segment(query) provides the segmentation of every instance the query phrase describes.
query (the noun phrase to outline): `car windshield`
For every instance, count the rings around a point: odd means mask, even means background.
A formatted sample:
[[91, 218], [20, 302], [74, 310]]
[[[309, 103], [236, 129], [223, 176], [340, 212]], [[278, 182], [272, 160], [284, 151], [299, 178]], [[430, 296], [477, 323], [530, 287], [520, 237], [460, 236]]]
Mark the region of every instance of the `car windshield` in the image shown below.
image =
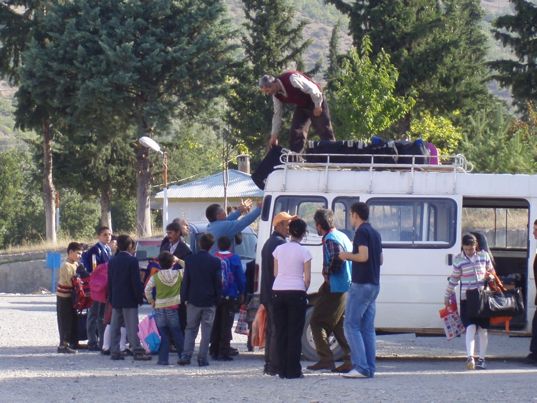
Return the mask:
[[146, 260], [158, 257], [160, 250], [160, 243], [154, 242], [147, 242], [139, 241], [137, 244], [136, 252], [135, 256], [139, 261]]
[[235, 247], [234, 252], [242, 258], [240, 259], [254, 259], [255, 257], [256, 246], [257, 238], [255, 234], [251, 233], [242, 233], [242, 241], [240, 244], [236, 244]]

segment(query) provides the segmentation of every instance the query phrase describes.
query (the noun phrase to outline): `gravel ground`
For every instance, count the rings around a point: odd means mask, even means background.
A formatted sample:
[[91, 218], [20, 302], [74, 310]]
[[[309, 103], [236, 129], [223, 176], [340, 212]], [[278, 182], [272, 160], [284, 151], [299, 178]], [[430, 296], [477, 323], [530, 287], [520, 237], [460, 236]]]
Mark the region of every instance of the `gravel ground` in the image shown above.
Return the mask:
[[[244, 336], [237, 336], [233, 343], [242, 353], [232, 362], [211, 362], [209, 367], [156, 366], [156, 359], [150, 362], [114, 361], [97, 353], [83, 352], [76, 355], [56, 354], [57, 336], [54, 296], [0, 295], [0, 402], [59, 401], [102, 402], [106, 401], [151, 402], [213, 402], [220, 401], [291, 402], [424, 401], [496, 401], [500, 400], [537, 401], [537, 393], [534, 385], [537, 368], [521, 363], [521, 358], [526, 355], [529, 339], [499, 335], [491, 335], [489, 343], [490, 359], [488, 371], [464, 371], [464, 340], [460, 338], [449, 342], [440, 337], [416, 337], [412, 335], [392, 335], [378, 337], [378, 371], [375, 379], [348, 380], [331, 373], [305, 372], [305, 378], [296, 380], [284, 380], [262, 375], [263, 356], [261, 352], [247, 353]], [[141, 310], [141, 316], [149, 311], [146, 307]], [[303, 362], [304, 367], [311, 363]]]

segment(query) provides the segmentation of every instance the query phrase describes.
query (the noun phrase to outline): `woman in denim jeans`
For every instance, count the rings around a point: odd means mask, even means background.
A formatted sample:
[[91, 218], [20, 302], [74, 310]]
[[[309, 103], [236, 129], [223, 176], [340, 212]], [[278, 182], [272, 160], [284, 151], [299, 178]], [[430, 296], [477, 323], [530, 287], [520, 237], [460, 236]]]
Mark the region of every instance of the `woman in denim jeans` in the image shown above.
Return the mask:
[[[174, 263], [174, 256], [169, 252], [165, 251], [160, 254], [158, 258], [161, 270], [152, 276], [145, 287], [145, 294], [148, 301], [155, 309], [156, 317], [156, 322], [161, 338], [159, 353], [158, 365], [169, 365], [169, 354], [170, 334], [173, 339], [179, 358], [182, 352], [184, 339], [180, 327], [178, 312], [178, 308], [180, 300], [180, 291], [182, 280], [180, 271], [171, 269]], [[153, 288], [156, 288], [156, 298], [153, 297]]]
[[306, 292], [309, 287], [311, 279], [311, 253], [300, 243], [306, 232], [306, 223], [300, 219], [294, 219], [289, 225], [290, 242], [279, 245], [273, 252], [275, 281], [272, 288], [273, 292], [272, 297], [276, 335], [277, 354], [279, 363], [278, 374], [280, 378], [298, 378], [303, 376], [300, 362], [301, 350], [301, 338], [304, 325], [307, 304], [306, 299]]

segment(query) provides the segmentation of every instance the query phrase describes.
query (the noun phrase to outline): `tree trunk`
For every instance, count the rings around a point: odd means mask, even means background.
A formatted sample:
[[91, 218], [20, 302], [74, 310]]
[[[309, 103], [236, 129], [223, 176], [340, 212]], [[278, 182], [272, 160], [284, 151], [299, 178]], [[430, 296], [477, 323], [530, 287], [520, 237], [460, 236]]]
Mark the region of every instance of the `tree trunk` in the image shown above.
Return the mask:
[[50, 126], [47, 120], [43, 124], [43, 183], [43, 198], [45, 211], [46, 227], [46, 240], [54, 244], [57, 242], [56, 225], [56, 210], [55, 193], [56, 193], [53, 181], [52, 170], [53, 165], [51, 144], [52, 142], [52, 136]]
[[111, 192], [108, 186], [103, 186], [100, 193], [100, 207], [101, 211], [100, 218], [100, 226], [107, 226], [112, 231], [111, 203]]
[[[137, 176], [136, 174], [137, 188], [137, 219], [136, 232], [138, 237], [148, 237], [152, 235], [151, 226], [150, 203], [150, 182], [151, 178], [150, 171], [150, 166], [148, 158], [148, 151], [145, 147], [139, 146], [136, 152]], [[140, 135], [146, 135], [145, 133]]]

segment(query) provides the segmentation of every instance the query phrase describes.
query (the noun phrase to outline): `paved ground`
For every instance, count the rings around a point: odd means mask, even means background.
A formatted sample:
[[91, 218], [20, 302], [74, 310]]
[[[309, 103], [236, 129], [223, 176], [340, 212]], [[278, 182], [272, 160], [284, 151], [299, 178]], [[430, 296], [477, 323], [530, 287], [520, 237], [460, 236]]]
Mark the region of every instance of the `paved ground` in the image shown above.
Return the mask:
[[492, 335], [489, 342], [490, 361], [488, 371], [464, 371], [464, 340], [459, 338], [449, 342], [440, 337], [416, 337], [412, 335], [379, 336], [378, 341], [378, 371], [375, 379], [347, 380], [330, 373], [305, 373], [304, 379], [284, 380], [262, 375], [262, 353], [246, 353], [244, 337], [239, 337], [234, 343], [242, 352], [235, 361], [229, 363], [213, 362], [207, 368], [173, 366], [162, 368], [155, 365], [156, 361], [139, 363], [130, 359], [120, 362], [112, 361], [96, 353], [85, 352], [72, 356], [56, 354], [57, 334], [55, 316], [55, 298], [50, 296], [0, 295], [0, 402], [57, 401], [103, 402], [108, 401], [197, 402], [236, 401], [290, 402], [425, 401], [432, 402], [513, 400], [519, 402], [537, 401], [537, 389], [535, 383], [537, 368], [520, 362], [526, 354], [529, 339], [499, 335]]

